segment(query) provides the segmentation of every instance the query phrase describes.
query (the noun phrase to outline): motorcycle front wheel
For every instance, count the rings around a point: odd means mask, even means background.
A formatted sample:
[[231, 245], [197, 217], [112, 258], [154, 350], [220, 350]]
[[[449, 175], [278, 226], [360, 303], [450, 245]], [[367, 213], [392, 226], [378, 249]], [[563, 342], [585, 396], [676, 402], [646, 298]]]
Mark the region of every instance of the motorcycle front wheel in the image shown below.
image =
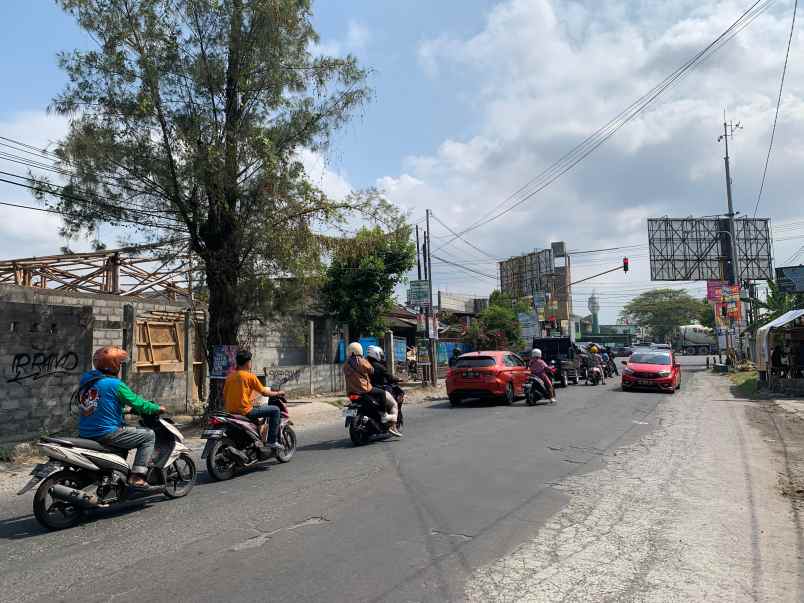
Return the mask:
[[165, 485], [164, 494], [170, 498], [179, 498], [187, 495], [192, 489], [195, 483], [197, 475], [196, 465], [189, 455], [182, 453], [172, 464], [165, 469]]
[[281, 453], [277, 452], [276, 457], [279, 462], [286, 463], [290, 461], [295, 454], [297, 446], [297, 441], [295, 431], [288, 425], [280, 432], [280, 443], [284, 446], [284, 450]]
[[62, 470], [51, 475], [40, 484], [34, 496], [33, 507], [34, 514], [38, 522], [51, 531], [66, 529], [76, 526], [83, 518], [85, 513], [83, 509], [66, 501], [53, 498], [50, 494], [50, 489], [59, 484], [70, 488], [81, 489], [87, 486], [92, 481], [88, 476], [76, 471], [68, 470]]
[[231, 446], [235, 446], [229, 438], [223, 438], [216, 441], [209, 453], [206, 460], [207, 469], [210, 476], [217, 481], [225, 481], [231, 479], [234, 475], [236, 470], [236, 466], [234, 461], [226, 455], [226, 449]]

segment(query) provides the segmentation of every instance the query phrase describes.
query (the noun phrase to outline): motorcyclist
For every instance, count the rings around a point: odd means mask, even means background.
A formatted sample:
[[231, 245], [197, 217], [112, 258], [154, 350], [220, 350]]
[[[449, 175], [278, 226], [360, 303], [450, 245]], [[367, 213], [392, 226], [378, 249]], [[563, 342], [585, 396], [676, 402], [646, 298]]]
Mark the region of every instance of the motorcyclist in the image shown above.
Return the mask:
[[252, 354], [246, 350], [239, 350], [235, 358], [237, 369], [227, 376], [224, 385], [223, 394], [226, 412], [245, 416], [251, 419], [266, 418], [268, 422], [267, 442], [263, 445], [267, 448], [282, 452], [283, 446], [278, 441], [278, 435], [281, 418], [280, 409], [274, 405], [264, 404], [255, 407], [251, 400], [258, 395], [269, 397], [282, 395], [283, 391], [275, 391], [263, 386], [257, 377], [251, 370]]
[[[388, 399], [387, 394], [391, 392], [386, 387], [399, 383], [400, 379], [390, 373], [387, 367], [384, 351], [378, 346], [369, 346], [366, 351], [366, 356], [373, 369], [371, 380], [373, 391], [377, 389], [382, 389], [386, 394], [385, 398], [386, 402], [386, 414], [390, 417], [392, 416], [398, 418], [398, 403], [391, 393], [391, 397], [395, 399], [392, 408], [388, 403]], [[395, 424], [393, 428], [395, 432], [401, 434]]]
[[[592, 345], [589, 349], [590, 355], [590, 368], [596, 368], [600, 370], [601, 382], [605, 386], [605, 372], [603, 369], [603, 359], [600, 353], [599, 349], [596, 345]], [[587, 375], [587, 384], [589, 380], [589, 375]]]
[[616, 362], [615, 356], [610, 348], [605, 348], [605, 352], [608, 359], [607, 361], [612, 371], [613, 375], [619, 375], [619, 373]]
[[545, 385], [551, 402], [555, 402], [555, 388], [551, 379], [549, 367], [542, 357], [542, 351], [538, 348], [533, 348], [531, 355], [531, 359], [529, 365], [532, 375], [539, 378]]
[[372, 378], [375, 370], [371, 363], [364, 357], [362, 345], [358, 342], [351, 342], [347, 349], [347, 359], [342, 369], [344, 374], [348, 394], [369, 394], [377, 400], [384, 400], [386, 411], [382, 419], [389, 424], [388, 433], [396, 437], [403, 436], [397, 429], [397, 404], [390, 392], [373, 385]]
[[124, 408], [129, 405], [134, 412], [142, 416], [154, 415], [166, 411], [163, 406], [143, 399], [133, 392], [119, 377], [120, 369], [129, 356], [126, 351], [116, 347], [108, 346], [97, 349], [93, 357], [93, 369], [84, 373], [81, 378], [79, 388], [79, 437], [95, 440], [107, 447], [125, 450], [137, 449], [128, 481], [133, 488], [146, 488], [148, 485], [145, 479], [149, 461], [155, 448], [155, 434], [150, 428], [126, 426], [123, 416]]

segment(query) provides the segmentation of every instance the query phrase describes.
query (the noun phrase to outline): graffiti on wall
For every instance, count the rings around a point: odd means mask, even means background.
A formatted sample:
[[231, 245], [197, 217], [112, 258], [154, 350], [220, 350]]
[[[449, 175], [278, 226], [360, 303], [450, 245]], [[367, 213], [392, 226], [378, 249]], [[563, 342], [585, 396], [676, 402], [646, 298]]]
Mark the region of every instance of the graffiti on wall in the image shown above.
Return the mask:
[[13, 356], [10, 369], [11, 377], [7, 379], [7, 383], [21, 383], [28, 380], [35, 381], [51, 376], [70, 374], [79, 366], [79, 356], [74, 351], [63, 351], [61, 352], [26, 352], [18, 353]]
[[272, 368], [264, 367], [263, 371], [266, 378], [266, 383], [270, 384], [287, 383], [291, 382], [297, 384], [299, 384], [303, 368], [294, 369]]

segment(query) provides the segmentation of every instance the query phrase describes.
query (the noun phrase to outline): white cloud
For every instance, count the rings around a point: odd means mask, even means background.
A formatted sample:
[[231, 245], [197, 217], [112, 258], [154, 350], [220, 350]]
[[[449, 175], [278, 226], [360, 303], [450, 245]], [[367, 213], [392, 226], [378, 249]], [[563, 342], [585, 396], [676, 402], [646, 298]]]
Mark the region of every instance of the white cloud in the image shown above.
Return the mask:
[[304, 148], [299, 154], [299, 158], [302, 163], [311, 182], [331, 198], [337, 200], [343, 200], [353, 189], [352, 185], [348, 182], [348, 177], [342, 172], [332, 169], [325, 157], [320, 154]]
[[350, 20], [348, 26], [346, 41], [346, 46], [355, 51], [362, 51], [367, 47], [371, 40], [371, 34], [368, 28], [365, 24], [354, 20]]
[[[547, 0], [507, 0], [490, 9], [483, 29], [465, 38], [445, 34], [423, 42], [417, 51], [421, 68], [434, 79], [444, 72], [467, 83], [456, 88], [453, 102], [468, 96], [481, 117], [466, 140], [447, 139], [431, 154], [418, 155], [405, 161], [406, 173], [392, 181], [414, 180], [417, 211], [430, 207], [455, 229], [469, 226], [634, 101], [719, 35], [745, 8], [739, 0], [655, 2], [616, 0], [600, 3]], [[768, 140], [791, 15], [788, 6], [764, 13], [720, 51], [572, 171], [501, 218], [467, 235], [476, 245], [503, 257], [546, 245], [550, 240], [565, 239], [572, 248], [595, 248], [646, 242], [646, 217], [662, 215], [703, 215], [725, 211], [722, 146], [717, 144], [724, 108], [745, 126], [730, 144], [735, 161], [736, 201], [739, 210], [752, 214]], [[804, 182], [804, 76], [794, 68], [789, 70], [777, 137], [760, 214], [788, 220], [801, 213], [800, 195]], [[647, 281], [646, 258], [640, 258], [629, 278]], [[479, 255], [456, 241], [452, 253], [475, 260]], [[788, 257], [804, 240], [785, 243], [782, 257]], [[800, 29], [791, 52], [800, 54], [804, 35]], [[399, 191], [389, 187], [390, 197], [404, 203]], [[591, 274], [597, 266], [575, 271]]]
[[371, 42], [372, 38], [371, 32], [365, 24], [359, 21], [353, 20], [349, 20], [346, 33], [343, 39], [333, 39], [323, 40], [312, 46], [311, 53], [315, 55], [338, 56], [342, 56], [346, 54], [358, 54], [364, 52]]

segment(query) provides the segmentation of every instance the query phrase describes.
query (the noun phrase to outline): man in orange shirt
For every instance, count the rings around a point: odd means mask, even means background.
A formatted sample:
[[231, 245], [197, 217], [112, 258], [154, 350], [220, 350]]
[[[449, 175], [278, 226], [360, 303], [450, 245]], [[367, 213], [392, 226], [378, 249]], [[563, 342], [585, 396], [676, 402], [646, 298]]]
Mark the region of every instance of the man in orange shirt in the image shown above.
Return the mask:
[[280, 411], [278, 407], [267, 404], [254, 407], [251, 400], [257, 394], [268, 397], [282, 395], [282, 391], [274, 391], [262, 385], [257, 377], [251, 370], [252, 353], [241, 349], [236, 356], [237, 370], [229, 375], [225, 380], [223, 394], [226, 412], [246, 416], [251, 419], [268, 418], [268, 433], [266, 447], [276, 450], [282, 450], [283, 446], [277, 442], [278, 433], [280, 422]]

